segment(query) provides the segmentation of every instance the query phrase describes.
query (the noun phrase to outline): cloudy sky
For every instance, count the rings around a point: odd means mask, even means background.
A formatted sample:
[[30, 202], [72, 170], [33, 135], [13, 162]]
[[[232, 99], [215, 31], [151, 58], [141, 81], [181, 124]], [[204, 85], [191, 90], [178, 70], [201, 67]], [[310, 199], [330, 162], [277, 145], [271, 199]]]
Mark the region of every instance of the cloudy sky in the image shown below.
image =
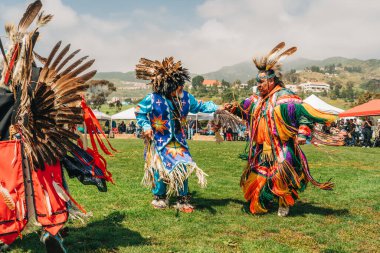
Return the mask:
[[[194, 73], [204, 73], [217, 70], [222, 67], [249, 60], [254, 56], [263, 54], [280, 41], [285, 41], [288, 46], [298, 46], [297, 57], [320, 59], [335, 56], [364, 59], [380, 58], [380, 1], [375, 0], [205, 0], [49, 0], [43, 0], [45, 11], [55, 15], [54, 20], [46, 27], [41, 30], [41, 38], [37, 50], [41, 54], [46, 53], [59, 39], [78, 48], [82, 48], [85, 53], [96, 59], [96, 66], [99, 71], [131, 71], [140, 57], [158, 59], [172, 55], [179, 60]], [[0, 0], [0, 27], [7, 21], [17, 22], [28, 4], [33, 1], [9, 0]], [[3, 30], [0, 35], [6, 35]]]

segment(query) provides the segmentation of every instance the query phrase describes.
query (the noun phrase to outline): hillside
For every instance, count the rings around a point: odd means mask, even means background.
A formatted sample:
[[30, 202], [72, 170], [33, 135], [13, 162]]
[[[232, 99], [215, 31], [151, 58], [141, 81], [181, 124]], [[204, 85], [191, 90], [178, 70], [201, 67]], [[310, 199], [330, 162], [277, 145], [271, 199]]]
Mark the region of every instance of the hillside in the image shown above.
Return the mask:
[[94, 79], [103, 79], [115, 82], [125, 81], [132, 82], [141, 82], [140, 80], [136, 79], [134, 70], [129, 72], [124, 73], [120, 72], [99, 72], [95, 75]]
[[[314, 60], [302, 58], [290, 59], [284, 66], [283, 73], [293, 69], [297, 70], [297, 74], [300, 82], [313, 81], [328, 82], [326, 83], [339, 82], [344, 85], [349, 81], [353, 82], [356, 89], [360, 89], [361, 84], [371, 79], [380, 79], [380, 60], [374, 59], [367, 60], [351, 59], [340, 57], [333, 57], [322, 60]], [[105, 79], [113, 82], [118, 89], [109, 97], [132, 98], [138, 99], [150, 92], [150, 87], [139, 84], [148, 82], [136, 79], [134, 70], [126, 73], [118, 72], [101, 72], [96, 74], [95, 79]], [[257, 71], [251, 61], [248, 61], [228, 66], [223, 67], [217, 71], [201, 74], [206, 79], [210, 79], [225, 80], [231, 82], [238, 80], [245, 82], [255, 77]], [[338, 67], [333, 75], [315, 72], [308, 72], [302, 70], [315, 66], [322, 68], [333, 64]], [[355, 68], [360, 71], [347, 71], [347, 68]], [[191, 77], [198, 75], [192, 72]]]
[[[365, 79], [376, 78], [380, 78], [380, 60], [374, 59], [367, 60], [351, 59], [340, 57], [332, 57], [322, 60], [314, 60], [302, 58], [298, 58], [293, 60], [289, 60], [284, 66], [283, 71], [288, 71], [291, 69], [302, 70], [307, 67], [315, 66], [322, 67], [334, 64], [336, 65], [341, 64], [342, 66], [353, 67], [359, 67], [363, 70], [360, 76], [364, 76]], [[232, 82], [238, 79], [245, 82], [254, 77], [258, 73], [251, 61], [247, 61], [240, 63], [223, 67], [217, 71], [201, 74], [203, 76], [207, 79], [214, 79], [221, 80], [223, 79], [227, 81]], [[106, 79], [120, 84], [120, 81], [133, 82], [141, 82], [141, 80], [136, 79], [134, 71], [124, 73], [120, 72], [100, 72], [96, 74], [95, 79]], [[191, 77], [199, 74], [193, 73], [192, 72]]]
[[[290, 60], [284, 65], [283, 71], [288, 71], [292, 69], [301, 70], [306, 69], [304, 68], [314, 66], [323, 67], [329, 65], [335, 64], [336, 65], [340, 64], [347, 67], [360, 67], [363, 71], [360, 76], [365, 76], [365, 79], [369, 79], [375, 77], [380, 78], [380, 60], [372, 59], [363, 61], [358, 59], [351, 59], [340, 57], [332, 57], [322, 60], [313, 60], [301, 58]], [[223, 79], [227, 81], [232, 82], [238, 79], [245, 82], [254, 77], [257, 73], [256, 69], [251, 61], [240, 63], [231, 66], [220, 68], [222, 69], [212, 72], [201, 74], [207, 79], [216, 79], [221, 80]]]

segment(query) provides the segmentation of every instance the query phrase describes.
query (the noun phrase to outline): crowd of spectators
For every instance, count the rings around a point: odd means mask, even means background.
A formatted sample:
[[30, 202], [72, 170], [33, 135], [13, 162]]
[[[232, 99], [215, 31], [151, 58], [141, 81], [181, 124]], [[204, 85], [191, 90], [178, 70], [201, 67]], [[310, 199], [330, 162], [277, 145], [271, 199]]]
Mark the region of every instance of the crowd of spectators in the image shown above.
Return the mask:
[[329, 126], [323, 126], [322, 130], [328, 134], [334, 134], [337, 130], [345, 136], [345, 146], [360, 146], [369, 148], [370, 147], [380, 147], [380, 141], [379, 137], [380, 133], [380, 129], [379, 124], [375, 125], [373, 119], [372, 121], [369, 117], [365, 117], [362, 121], [356, 118], [350, 119], [344, 120], [346, 119], [341, 119], [333, 123]]
[[[322, 131], [327, 134], [342, 134], [345, 139], [344, 141], [346, 146], [378, 147], [380, 147], [380, 119], [377, 125], [368, 116], [362, 120], [356, 118], [350, 119], [341, 119], [328, 125], [322, 126]], [[220, 132], [225, 141], [247, 141], [249, 137], [247, 127], [243, 125], [239, 129], [235, 129], [229, 126], [220, 129]], [[194, 121], [189, 121], [186, 133], [187, 139], [192, 139], [195, 133], [203, 135], [215, 135], [210, 121], [204, 128], [202, 126]], [[112, 122], [112, 128], [114, 133], [125, 134], [135, 134], [139, 136], [141, 131], [133, 120], [128, 125], [123, 121], [116, 126], [116, 122]]]
[[[238, 130], [234, 129], [230, 126], [225, 127], [221, 129], [220, 128], [220, 133], [222, 137], [223, 137], [225, 141], [246, 141], [248, 138], [248, 132], [246, 126], [242, 125], [241, 126]], [[211, 122], [208, 122], [206, 126], [202, 128], [198, 121], [198, 125], [195, 121], [189, 121], [187, 130], [186, 135], [187, 133], [187, 139], [192, 139], [193, 135], [197, 133], [201, 135], [215, 135]]]
[[117, 127], [113, 127], [113, 131], [114, 133], [123, 134], [136, 134], [136, 133], [138, 129], [136, 123], [133, 121], [131, 121], [127, 126], [123, 120]]

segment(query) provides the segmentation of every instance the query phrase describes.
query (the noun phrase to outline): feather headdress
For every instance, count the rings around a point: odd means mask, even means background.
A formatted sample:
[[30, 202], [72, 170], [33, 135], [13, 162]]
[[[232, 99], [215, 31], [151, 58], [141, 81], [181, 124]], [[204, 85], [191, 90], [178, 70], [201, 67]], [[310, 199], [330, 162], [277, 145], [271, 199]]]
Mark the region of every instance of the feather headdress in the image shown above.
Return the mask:
[[281, 63], [286, 57], [291, 55], [295, 53], [298, 49], [296, 47], [292, 47], [288, 49], [281, 53], [279, 52], [284, 49], [286, 43], [282, 42], [281, 42], [270, 51], [266, 56], [259, 58], [253, 58], [253, 61], [257, 69], [261, 72], [266, 71], [264, 72], [271, 71], [276, 71], [280, 68], [281, 64]]
[[[61, 41], [56, 44], [46, 58], [41, 56], [34, 52], [34, 47], [39, 34], [38, 29], [52, 20], [52, 15], [46, 15], [41, 11], [42, 3], [38, 0], [28, 6], [18, 25], [7, 25], [6, 30], [10, 39], [10, 46], [6, 56], [8, 64], [4, 69], [0, 84], [10, 87], [16, 99], [11, 123], [15, 133], [19, 133], [23, 141], [25, 154], [33, 168], [43, 168], [45, 163], [52, 165], [76, 147], [75, 141], [80, 137], [72, 131], [72, 125], [83, 123], [83, 115], [81, 107], [82, 96], [88, 87], [86, 82], [94, 76], [96, 71], [87, 71], [93, 64], [94, 60], [86, 61], [87, 57], [73, 60], [79, 50], [70, 53], [70, 44], [61, 49]], [[43, 68], [36, 68], [36, 59], [43, 63]], [[35, 20], [35, 28], [29, 29]]]
[[178, 86], [184, 85], [185, 81], [190, 80], [190, 76], [188, 70], [182, 67], [181, 61], [175, 62], [173, 57], [169, 57], [162, 60], [161, 62], [157, 60], [153, 61], [145, 58], [141, 58], [139, 62], [136, 66], [136, 76], [138, 79], [149, 80], [152, 85], [153, 91], [162, 94], [169, 94], [177, 89]]

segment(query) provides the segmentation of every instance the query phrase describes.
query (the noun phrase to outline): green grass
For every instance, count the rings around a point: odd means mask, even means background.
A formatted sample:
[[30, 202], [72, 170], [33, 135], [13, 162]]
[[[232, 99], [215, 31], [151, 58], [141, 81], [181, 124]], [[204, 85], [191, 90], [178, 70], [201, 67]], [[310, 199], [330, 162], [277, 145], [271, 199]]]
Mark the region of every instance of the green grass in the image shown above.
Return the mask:
[[[99, 193], [93, 186], [83, 186], [75, 180], [69, 180], [71, 193], [86, 209], [93, 212], [93, 216], [85, 225], [78, 221], [72, 221], [68, 224], [69, 236], [64, 240], [69, 252], [327, 252], [377, 252], [380, 247], [380, 180], [380, 170], [379, 165], [380, 149], [334, 147], [316, 148], [309, 145], [304, 147], [315, 178], [322, 181], [331, 178], [336, 186], [334, 191], [323, 191], [310, 185], [292, 209], [289, 217], [283, 218], [278, 217], [275, 209], [269, 214], [255, 216], [247, 213], [239, 182], [244, 162], [237, 158], [245, 144], [236, 142], [218, 144], [210, 142], [190, 142], [191, 152], [198, 165], [209, 175], [209, 185], [207, 189], [199, 189], [194, 178], [190, 180], [191, 191], [194, 197], [193, 201], [197, 208], [193, 214], [177, 213], [173, 208], [163, 211], [155, 210], [150, 206], [151, 198], [150, 191], [139, 185], [143, 174], [142, 144], [141, 140], [112, 140], [113, 145], [122, 152], [113, 157], [107, 158], [110, 170], [113, 174], [117, 185], [110, 185], [107, 193]], [[15, 252], [43, 252], [43, 245], [39, 243], [36, 233], [19, 240], [12, 247]]]

